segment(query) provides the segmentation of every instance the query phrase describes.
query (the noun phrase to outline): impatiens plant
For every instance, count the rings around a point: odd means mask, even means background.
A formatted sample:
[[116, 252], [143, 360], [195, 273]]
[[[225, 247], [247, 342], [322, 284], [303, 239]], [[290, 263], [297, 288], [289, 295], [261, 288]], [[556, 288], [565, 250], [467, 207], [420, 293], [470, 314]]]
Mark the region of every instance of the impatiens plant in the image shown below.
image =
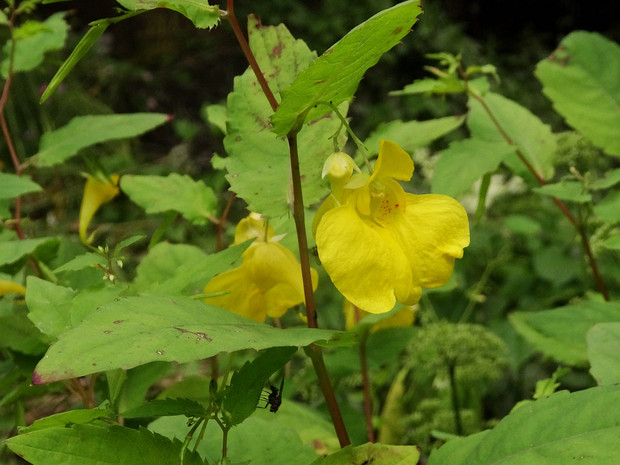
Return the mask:
[[[620, 306], [612, 300], [620, 290], [615, 276], [618, 248], [618, 151], [620, 47], [596, 34], [574, 32], [535, 70], [546, 96], [574, 131], [559, 135], [525, 108], [490, 89], [500, 80], [494, 65], [468, 66], [459, 54], [430, 54], [440, 64], [426, 67], [433, 77], [415, 81], [390, 97], [431, 100], [433, 93], [466, 101], [465, 113], [423, 121], [383, 121], [362, 140], [356, 119], [348, 115], [365, 73], [393, 48], [416, 40], [411, 31], [422, 11], [419, 0], [409, 0], [380, 11], [342, 37], [319, 56], [283, 25], [268, 26], [250, 14], [245, 35], [230, 0], [224, 9], [202, 0], [122, 0], [108, 18], [94, 21], [72, 52], [63, 52], [68, 26], [62, 13], [34, 20], [40, 0], [7, 1], [0, 12], [7, 39], [2, 58], [0, 197], [0, 409], [6, 463], [70, 464], [416, 464], [420, 458], [430, 465], [564, 463], [586, 457], [598, 464], [612, 464], [620, 454], [619, 386]], [[70, 105], [70, 117], [58, 109], [75, 85], [97, 43], [120, 22], [153, 14], [183, 15], [197, 29], [213, 29], [226, 21], [250, 67], [235, 78], [225, 103], [205, 104], [203, 115], [219, 153], [209, 155], [209, 167], [178, 145], [164, 161], [139, 163], [140, 136], [150, 141], [152, 129], [174, 127], [176, 138], [191, 138], [195, 128], [175, 115], [145, 112], [87, 115]], [[35, 70], [45, 76], [38, 110], [52, 115], [39, 138], [20, 127], [15, 108], [24, 97], [14, 88], [22, 74], [33, 78]], [[52, 74], [47, 69], [46, 54], [68, 57]], [[214, 65], [204, 82], [219, 79]], [[449, 145], [436, 142], [451, 132]]]

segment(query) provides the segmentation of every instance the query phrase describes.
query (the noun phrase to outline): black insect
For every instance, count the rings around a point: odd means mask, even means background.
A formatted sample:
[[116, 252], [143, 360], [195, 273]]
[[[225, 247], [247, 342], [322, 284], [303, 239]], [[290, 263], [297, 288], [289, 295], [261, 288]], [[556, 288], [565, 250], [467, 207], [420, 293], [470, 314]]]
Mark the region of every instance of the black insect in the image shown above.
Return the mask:
[[260, 398], [266, 402], [265, 406], [260, 408], [267, 408], [267, 406], [270, 406], [270, 412], [276, 413], [279, 408], [282, 402], [282, 394], [284, 381], [284, 377], [282, 377], [281, 383], [279, 388], [276, 387], [269, 383], [269, 388], [271, 391], [270, 393]]

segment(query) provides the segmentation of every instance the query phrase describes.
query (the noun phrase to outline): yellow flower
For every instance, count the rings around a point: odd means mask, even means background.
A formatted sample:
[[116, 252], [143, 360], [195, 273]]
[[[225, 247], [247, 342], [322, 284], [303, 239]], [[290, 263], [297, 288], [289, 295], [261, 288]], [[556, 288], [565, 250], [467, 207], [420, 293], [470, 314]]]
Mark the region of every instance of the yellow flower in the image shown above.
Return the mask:
[[[410, 156], [395, 143], [383, 139], [372, 175], [327, 171], [332, 187], [332, 193], [320, 207], [313, 225], [320, 260], [338, 290], [356, 306], [370, 313], [383, 313], [392, 309], [396, 301], [406, 305], [418, 303], [422, 289], [441, 286], [447, 282], [453, 270], [455, 258], [462, 258], [463, 248], [469, 245], [469, 226], [466, 212], [457, 201], [447, 196], [434, 194], [416, 195], [406, 193], [397, 180], [408, 181], [412, 177], [414, 166]], [[341, 152], [340, 157], [349, 157]]]
[[[223, 273], [213, 278], [204, 289], [205, 294], [228, 291], [228, 294], [205, 298], [205, 302], [231, 311], [256, 321], [263, 322], [267, 315], [276, 318], [280, 317], [290, 308], [304, 302], [304, 295], [300, 264], [292, 252], [276, 241], [280, 239], [260, 216], [252, 213], [237, 225], [234, 244], [238, 244], [252, 238], [256, 239], [244, 253], [242, 264], [238, 267]], [[315, 290], [319, 279], [316, 270], [311, 270], [313, 287]]]
[[[392, 315], [381, 320], [374, 324], [371, 329], [371, 332], [386, 328], [404, 326], [411, 326], [415, 320], [415, 314], [417, 310], [417, 305], [415, 306], [405, 306]], [[371, 314], [370, 313], [360, 309], [347, 300], [345, 299], [343, 311], [345, 316], [345, 328], [349, 330], [353, 329], [360, 321]]]
[[101, 205], [113, 199], [119, 193], [118, 182], [120, 177], [116, 174], [111, 175], [109, 180], [102, 180], [87, 173], [86, 178], [86, 182], [79, 215], [79, 234], [81, 241], [85, 244], [90, 244], [94, 239], [94, 232], [87, 238], [88, 227], [92, 218]]
[[14, 293], [24, 295], [26, 291], [25, 287], [19, 284], [10, 281], [4, 280], [0, 280], [0, 296], [10, 293]]

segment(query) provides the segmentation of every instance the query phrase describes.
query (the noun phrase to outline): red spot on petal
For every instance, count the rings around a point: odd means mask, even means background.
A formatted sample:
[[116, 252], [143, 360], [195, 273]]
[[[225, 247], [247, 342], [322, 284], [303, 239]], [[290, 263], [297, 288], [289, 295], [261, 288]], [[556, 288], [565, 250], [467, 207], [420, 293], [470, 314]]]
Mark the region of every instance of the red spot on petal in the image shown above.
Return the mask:
[[116, 324], [119, 324], [123, 322], [125, 320], [117, 320], [112, 323]]

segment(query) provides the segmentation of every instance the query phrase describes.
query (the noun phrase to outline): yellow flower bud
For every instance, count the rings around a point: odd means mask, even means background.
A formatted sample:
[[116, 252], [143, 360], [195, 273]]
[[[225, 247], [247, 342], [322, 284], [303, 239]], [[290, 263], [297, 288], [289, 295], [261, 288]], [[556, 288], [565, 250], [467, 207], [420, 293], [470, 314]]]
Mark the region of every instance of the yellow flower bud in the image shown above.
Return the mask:
[[81, 205], [79, 219], [79, 234], [81, 241], [85, 244], [90, 244], [94, 239], [94, 232], [87, 238], [88, 227], [92, 218], [101, 205], [113, 199], [119, 192], [118, 183], [119, 179], [119, 175], [115, 174], [111, 175], [109, 180], [104, 181], [87, 173], [86, 178], [87, 178]]

